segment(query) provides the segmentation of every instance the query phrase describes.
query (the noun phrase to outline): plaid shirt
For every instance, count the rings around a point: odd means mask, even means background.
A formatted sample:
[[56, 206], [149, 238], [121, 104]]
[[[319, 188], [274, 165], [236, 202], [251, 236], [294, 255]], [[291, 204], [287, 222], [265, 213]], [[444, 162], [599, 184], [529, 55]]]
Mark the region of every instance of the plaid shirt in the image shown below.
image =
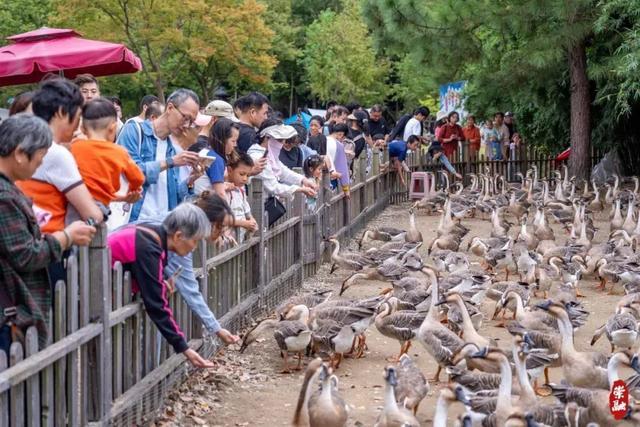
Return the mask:
[[[58, 241], [51, 235], [42, 235], [38, 226], [29, 199], [5, 176], [0, 173], [0, 325], [4, 325], [10, 319], [23, 330], [32, 325], [37, 327], [40, 347], [44, 347], [48, 339], [48, 327], [51, 302], [51, 294], [47, 271], [47, 265], [61, 258], [62, 248]], [[4, 314], [4, 308], [17, 307], [17, 317], [7, 319]]]

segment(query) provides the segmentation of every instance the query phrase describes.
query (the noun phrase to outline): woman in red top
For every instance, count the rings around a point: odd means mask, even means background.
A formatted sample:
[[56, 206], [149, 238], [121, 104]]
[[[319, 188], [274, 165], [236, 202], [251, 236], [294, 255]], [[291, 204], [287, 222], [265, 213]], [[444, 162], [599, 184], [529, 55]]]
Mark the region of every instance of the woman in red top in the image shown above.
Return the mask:
[[458, 147], [458, 142], [464, 140], [464, 135], [461, 126], [457, 124], [459, 120], [459, 116], [457, 112], [453, 111], [447, 115], [447, 122], [442, 127], [440, 131], [441, 138], [440, 140], [445, 154], [448, 158], [452, 158]]
[[464, 138], [469, 144], [469, 152], [474, 158], [478, 152], [480, 148], [481, 137], [479, 128], [475, 124], [475, 117], [472, 115], [468, 115], [466, 125], [463, 129]]

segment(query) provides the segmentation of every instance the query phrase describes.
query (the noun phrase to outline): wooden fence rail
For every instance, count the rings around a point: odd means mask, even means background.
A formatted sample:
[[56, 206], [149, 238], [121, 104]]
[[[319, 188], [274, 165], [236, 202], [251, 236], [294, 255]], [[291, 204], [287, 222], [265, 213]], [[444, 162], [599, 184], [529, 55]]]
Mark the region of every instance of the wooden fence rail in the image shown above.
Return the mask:
[[[101, 228], [88, 248], [81, 248], [68, 259], [67, 280], [56, 283], [53, 301], [50, 344], [39, 352], [35, 328], [27, 330], [24, 346], [13, 342], [8, 358], [0, 351], [0, 426], [127, 425], [144, 424], [161, 405], [165, 395], [189, 373], [183, 356], [174, 354], [145, 313], [139, 297], [131, 295], [131, 278], [118, 262], [112, 269], [105, 228]], [[252, 209], [260, 230], [238, 246], [222, 251], [206, 241], [201, 242], [194, 256], [194, 265], [202, 294], [223, 325], [232, 330], [239, 330], [267, 312], [300, 287], [304, 278], [314, 275], [328, 254], [323, 238], [333, 235], [344, 241], [389, 204], [407, 200], [407, 191], [382, 164], [388, 162], [387, 152], [374, 155], [368, 175], [366, 158], [355, 160], [350, 199], [331, 191], [328, 177], [324, 177], [315, 206], [311, 209], [301, 194], [286, 203], [288, 212], [271, 227], [265, 227], [264, 197], [260, 180], [253, 180], [249, 192]], [[201, 324], [177, 293], [171, 297], [171, 307], [191, 346], [208, 358], [219, 349], [217, 340], [204, 336]], [[470, 162], [463, 149], [453, 163], [464, 172], [478, 171], [492, 163], [482, 160]], [[424, 154], [413, 153], [407, 161], [413, 171], [436, 167], [428, 162]], [[539, 161], [529, 156], [521, 165], [522, 171]]]

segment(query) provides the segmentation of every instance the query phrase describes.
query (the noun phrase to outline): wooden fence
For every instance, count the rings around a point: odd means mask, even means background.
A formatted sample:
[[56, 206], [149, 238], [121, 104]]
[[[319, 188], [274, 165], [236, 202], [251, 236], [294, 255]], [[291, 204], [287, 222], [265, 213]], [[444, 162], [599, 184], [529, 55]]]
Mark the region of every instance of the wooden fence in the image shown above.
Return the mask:
[[[450, 160], [453, 167], [462, 175], [484, 173], [488, 170], [491, 175], [501, 174], [508, 182], [519, 181], [518, 173], [525, 174], [527, 170], [535, 167], [538, 171], [538, 178], [543, 179], [553, 178], [554, 171], [561, 170], [561, 165], [567, 162], [556, 161], [557, 155], [541, 152], [531, 145], [521, 145], [509, 151], [509, 158], [504, 160], [491, 160], [485, 156], [472, 153], [469, 149], [468, 142], [463, 142]], [[425, 150], [413, 156], [411, 161], [414, 169], [429, 170], [443, 169], [441, 165], [432, 163]], [[600, 161], [604, 154], [601, 150], [591, 147], [591, 168]]]
[[[121, 265], [110, 268], [110, 253], [106, 245], [106, 230], [102, 227], [88, 248], [82, 248], [68, 259], [68, 276], [66, 282], [59, 281], [55, 286], [50, 345], [38, 352], [37, 330], [30, 328], [26, 334], [25, 346], [13, 342], [8, 360], [0, 351], [0, 426], [127, 425], [145, 424], [161, 405], [165, 395], [189, 373], [183, 356], [174, 354], [145, 313], [139, 297], [131, 295], [131, 275], [123, 274]], [[394, 191], [405, 191], [395, 187], [387, 172], [380, 173], [380, 157], [375, 154], [369, 175], [365, 173], [366, 159], [356, 160], [350, 198], [332, 192], [327, 177], [323, 182], [314, 211], [308, 208], [302, 194], [287, 203], [287, 214], [270, 228], [263, 227], [265, 215], [261, 181], [255, 179], [250, 186], [251, 207], [260, 226], [258, 232], [241, 245], [221, 251], [208, 242], [203, 241], [194, 255], [194, 262], [203, 295], [224, 326], [237, 331], [269, 311], [300, 287], [304, 278], [314, 274], [326, 256], [324, 237], [335, 234], [342, 240], [347, 239], [368, 220], [387, 206]], [[172, 295], [171, 304], [176, 320], [189, 340], [189, 345], [209, 358], [219, 347], [216, 339], [204, 338], [201, 323], [177, 294]]]
[[[39, 352], [37, 334], [33, 327], [27, 331], [24, 347], [18, 343], [12, 343], [8, 359], [0, 351], [0, 426], [127, 425], [145, 424], [161, 405], [166, 394], [189, 373], [183, 355], [176, 355], [159, 335], [155, 326], [145, 314], [140, 299], [131, 295], [131, 279], [118, 263], [111, 269], [105, 229], [101, 228], [89, 247], [82, 248], [68, 259], [68, 276], [66, 282], [58, 282], [55, 287], [50, 344]], [[344, 241], [389, 204], [407, 200], [407, 191], [387, 168], [381, 172], [381, 164], [388, 161], [386, 153], [374, 156], [368, 175], [365, 157], [356, 161], [350, 198], [332, 192], [326, 175], [322, 183], [315, 209], [310, 210], [301, 194], [288, 203], [286, 215], [270, 228], [265, 227], [264, 197], [259, 179], [249, 185], [252, 211], [260, 226], [259, 231], [239, 246], [220, 251], [209, 242], [203, 241], [194, 255], [194, 263], [202, 294], [223, 325], [231, 330], [239, 330], [266, 313], [299, 288], [304, 278], [313, 275], [328, 255], [323, 238], [333, 234]], [[192, 347], [208, 358], [220, 348], [216, 339], [204, 337], [201, 323], [176, 292], [171, 299], [172, 309]], [[453, 164], [462, 172], [477, 172], [488, 166], [493, 171], [509, 173], [509, 164], [523, 171], [537, 163], [542, 178], [551, 172], [550, 159], [538, 159], [531, 155], [506, 162], [470, 161], [463, 148]], [[428, 162], [424, 153], [414, 153], [407, 158], [412, 171], [439, 167]]]

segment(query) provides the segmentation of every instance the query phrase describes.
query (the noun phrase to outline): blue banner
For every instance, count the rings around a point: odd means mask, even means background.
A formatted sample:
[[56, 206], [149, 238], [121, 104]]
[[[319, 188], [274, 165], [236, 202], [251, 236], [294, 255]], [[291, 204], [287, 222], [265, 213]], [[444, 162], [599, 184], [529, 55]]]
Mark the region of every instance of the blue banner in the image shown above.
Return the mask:
[[446, 115], [452, 111], [456, 111], [459, 113], [461, 121], [465, 117], [467, 113], [464, 108], [464, 99], [462, 93], [465, 87], [466, 81], [458, 81], [460, 82], [455, 82], [444, 84], [440, 86], [440, 112]]

